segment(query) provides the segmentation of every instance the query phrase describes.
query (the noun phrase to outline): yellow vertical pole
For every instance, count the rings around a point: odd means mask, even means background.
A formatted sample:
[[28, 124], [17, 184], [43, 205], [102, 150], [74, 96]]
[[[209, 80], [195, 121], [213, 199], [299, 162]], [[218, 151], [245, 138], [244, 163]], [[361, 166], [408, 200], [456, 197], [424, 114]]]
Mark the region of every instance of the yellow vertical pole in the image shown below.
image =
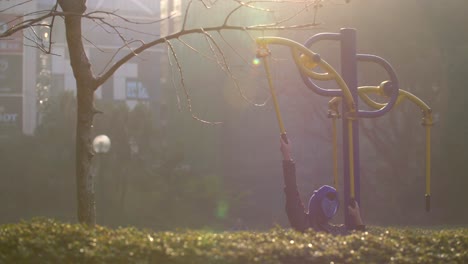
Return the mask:
[[431, 186], [431, 146], [430, 142], [431, 136], [430, 125], [426, 125], [426, 193], [425, 197], [426, 201], [426, 211], [430, 211], [430, 206]]
[[334, 182], [334, 186], [336, 190], [338, 187], [338, 154], [337, 147], [338, 149], [337, 142], [337, 134], [336, 117], [333, 117], [332, 121], [332, 125], [333, 149], [333, 162]]
[[354, 155], [353, 136], [352, 124], [353, 120], [352, 119], [348, 119], [348, 130], [349, 150], [349, 159], [350, 169], [349, 167], [350, 173], [350, 190], [351, 198], [354, 199], [355, 197], [355, 189], [354, 162]]
[[278, 102], [272, 80], [270, 70], [268, 59], [268, 56], [263, 56], [264, 67], [266, 72], [267, 77], [270, 90], [277, 118], [281, 134], [284, 135], [286, 134], [285, 130], [280, 111]]

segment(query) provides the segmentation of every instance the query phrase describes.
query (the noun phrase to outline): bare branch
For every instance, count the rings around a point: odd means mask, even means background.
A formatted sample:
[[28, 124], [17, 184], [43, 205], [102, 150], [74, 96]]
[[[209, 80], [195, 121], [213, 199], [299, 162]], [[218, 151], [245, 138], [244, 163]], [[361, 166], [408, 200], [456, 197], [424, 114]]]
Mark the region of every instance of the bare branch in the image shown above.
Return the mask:
[[37, 48], [42, 52], [47, 53], [47, 51], [44, 47], [42, 43], [37, 42], [37, 40], [35, 39], [33, 39], [27, 36], [23, 36], [26, 37], [24, 38], [30, 41], [36, 45], [33, 45], [25, 44], [25, 46]]
[[206, 9], [210, 9], [217, 1], [218, 0], [213, 1], [209, 1], [211, 5], [210, 7], [207, 3], [206, 4], [204, 0], [200, 0], [200, 1], [204, 6]]
[[[225, 67], [229, 72], [229, 69], [226, 60], [222, 51], [218, 46], [216, 42], [211, 35], [206, 32], [203, 32], [203, 33], [211, 51], [212, 52], [219, 67], [224, 71]], [[221, 59], [222, 61], [219, 60], [218, 52], [220, 53]], [[217, 49], [214, 48], [213, 44], [217, 46], [216, 47]]]
[[95, 15], [105, 15], [109, 17], [113, 17], [121, 19], [121, 20], [130, 24], [141, 25], [145, 25], [156, 24], [166, 20], [172, 18], [172, 16], [170, 16], [160, 19], [148, 21], [140, 21], [129, 19], [120, 15], [116, 13], [117, 11], [110, 12], [106, 11], [94, 11], [83, 15], [83, 17], [88, 18], [93, 18], [103, 20], [106, 18], [104, 17], [99, 17]]
[[172, 85], [174, 88], [176, 93], [177, 103], [178, 109], [180, 113], [181, 110], [181, 102], [180, 98], [175, 81], [173, 70], [173, 65], [171, 59], [171, 54], [170, 52], [171, 50], [168, 44], [167, 48], [168, 52], [167, 53], [168, 60], [170, 67], [171, 71], [171, 75]]
[[40, 36], [34, 29], [34, 28], [31, 27], [30, 29], [33, 35], [33, 38], [30, 37], [26, 35], [24, 37], [28, 40], [35, 44], [35, 47], [42, 51], [40, 52], [48, 53], [48, 51], [45, 46], [44, 43], [43, 39]]
[[172, 56], [174, 59], [178, 69], [180, 78], [180, 82], [184, 91], [186, 97], [187, 105], [188, 109], [191, 114], [192, 118], [202, 123], [214, 125], [220, 124], [223, 122], [213, 122], [205, 120], [202, 119], [195, 115], [192, 109], [191, 98], [189, 93], [185, 84], [182, 68], [174, 48], [170, 41], [165, 40], [167, 44], [170, 49]]
[[0, 10], [0, 13], [7, 11], [11, 9], [22, 5], [33, 1], [31, 0], [28, 0], [21, 2], [13, 5], [2, 10]]
[[[259, 106], [260, 107], [266, 105], [270, 97], [269, 97], [262, 103], [255, 103], [249, 99], [247, 97], [244, 93], [239, 84], [237, 79], [232, 72], [230, 68], [226, 58], [223, 53], [222, 50], [211, 35], [209, 33], [205, 32], [204, 33], [207, 37], [213, 44], [216, 48], [220, 54], [223, 61], [219, 64], [221, 68], [230, 78], [233, 82], [238, 90], [242, 98], [249, 103], [255, 106]], [[224, 65], [226, 67], [221, 67]], [[215, 52], [214, 49], [213, 52]], [[210, 46], [211, 48], [211, 43]]]
[[[232, 25], [228, 25], [229, 18], [238, 10], [243, 7], [254, 9], [261, 12], [273, 12], [268, 8], [264, 8], [256, 6], [257, 3], [291, 4], [291, 1], [280, 1], [270, 0], [242, 2], [238, 0], [234, 0], [238, 5], [226, 17], [222, 25], [211, 27], [190, 29], [186, 29], [188, 17], [193, 0], [191, 0], [187, 7], [182, 28], [179, 32], [169, 35], [164, 38], [159, 38], [147, 43], [137, 40], [127, 40], [120, 30], [123, 29], [138, 33], [156, 36], [155, 34], [151, 34], [127, 27], [124, 27], [110, 23], [107, 19], [119, 19], [125, 22], [137, 25], [158, 23], [170, 17], [153, 21], [139, 21], [126, 18], [116, 13], [117, 11], [110, 12], [104, 11], [93, 11], [85, 14], [66, 12], [57, 12], [57, 4], [50, 10], [42, 10], [31, 13], [27, 15], [37, 15], [39, 16], [21, 21], [0, 35], [0, 38], [9, 36], [18, 31], [24, 29], [30, 29], [35, 38], [26, 37], [41, 49], [44, 53], [50, 53], [53, 42], [52, 33], [52, 28], [55, 22], [55, 17], [78, 16], [95, 21], [96, 25], [102, 28], [105, 32], [116, 35], [121, 39], [123, 46], [117, 50], [103, 70], [103, 72], [96, 78], [97, 88], [101, 85], [121, 67], [125, 63], [147, 49], [156, 45], [166, 42], [170, 45], [172, 39], [177, 39], [186, 46], [206, 58], [210, 58], [189, 45], [181, 39], [182, 36], [199, 33], [204, 35], [207, 40], [215, 59], [222, 70], [228, 75], [235, 85], [244, 99], [254, 105], [260, 106], [265, 105], [268, 99], [260, 104], [252, 103], [245, 95], [241, 88], [237, 79], [230, 68], [223, 53], [215, 40], [209, 32], [217, 31], [226, 45], [227, 45], [248, 65], [248, 61], [222, 36], [222, 31], [240, 31], [245, 32], [253, 39], [248, 31], [259, 31], [272, 30], [309, 29], [315, 27], [315, 23], [285, 26], [279, 25], [295, 18], [298, 14], [289, 17], [275, 23], [267, 24], [253, 25], [248, 27]], [[48, 46], [44, 45], [42, 39], [33, 29], [38, 26], [44, 26], [50, 28], [49, 32], [50, 36]], [[128, 48], [129, 52], [121, 59], [113, 63], [117, 53], [121, 52], [123, 48]], [[304, 1], [293, 1], [293, 3], [306, 3], [299, 13], [303, 12], [314, 3]], [[209, 4], [212, 5], [218, 1], [200, 1], [206, 8], [210, 8]], [[52, 17], [50, 24], [45, 24], [41, 21]], [[141, 44], [135, 48], [130, 45], [137, 42]], [[95, 47], [91, 40], [83, 37], [84, 40], [90, 43]]]
[[313, 22], [315, 25], [316, 21], [316, 20], [319, 8], [320, 8], [322, 0], [316, 0], [314, 4], [314, 13]]
[[[19, 23], [15, 24], [13, 27], [9, 28], [4, 32], [0, 34], [0, 38], [2, 38], [10, 36], [16, 32], [29, 28], [33, 26], [39, 26], [38, 22], [39, 22], [51, 17], [53, 18], [57, 16], [63, 17], [70, 16], [79, 16], [85, 18], [97, 20], [104, 22], [106, 17], [105, 16], [112, 17], [118, 18], [125, 22], [137, 25], [145, 25], [159, 23], [172, 17], [170, 16], [165, 18], [147, 22], [132, 20], [119, 15], [114, 12], [102, 11], [95, 11], [88, 13], [84, 14], [68, 12], [60, 12], [56, 11], [57, 6], [56, 5], [50, 10], [42, 10], [29, 13], [22, 16], [22, 17], [26, 17], [40, 15], [34, 18], [24, 20]], [[19, 20], [19, 17], [8, 22], [8, 23]], [[100, 16], [101, 15], [106, 15], [104, 16]]]
[[190, 10], [193, 0], [190, 0], [188, 3], [187, 7], [185, 11], [182, 27], [181, 29], [182, 31], [186, 29], [185, 28], [189, 12], [190, 12]]
[[[243, 7], [245, 7], [256, 8], [251, 6], [251, 3], [257, 2], [259, 1], [250, 1], [246, 3], [240, 2], [242, 1], [234, 0], [240, 5], [229, 12], [228, 14], [227, 14], [225, 19], [223, 25], [227, 25], [229, 21], [229, 20], [232, 16], [235, 13]], [[266, 10], [265, 10], [263, 11], [270, 12]]]
[[[56, 16], [53, 16], [49, 27], [49, 48], [47, 53], [50, 54], [51, 52], [53, 41], [53, 28], [55, 21]], [[53, 12], [56, 12], [58, 7], [58, 2], [56, 2], [56, 3], [52, 9]]]
[[[9, 36], [18, 31], [29, 28], [34, 32], [33, 26], [45, 26], [52, 27], [54, 22], [55, 16], [79, 16], [101, 22], [100, 26], [104, 29], [103, 25], [110, 27], [121, 39], [125, 46], [129, 48], [130, 52], [120, 60], [113, 64], [108, 71], [103, 73], [97, 80], [100, 85], [108, 79], [116, 70], [133, 57], [145, 50], [153, 46], [160, 44], [165, 41], [161, 38], [157, 39], [153, 41], [142, 45], [135, 49], [131, 49], [128, 42], [119, 31], [120, 26], [112, 25], [104, 19], [107, 17], [114, 17], [126, 22], [136, 24], [147, 24], [158, 23], [170, 17], [154, 21], [147, 22], [135, 21], [121, 16], [114, 12], [96, 11], [84, 14], [65, 12], [56, 12], [56, 4], [52, 10], [44, 11], [44, 10], [31, 13], [32, 14], [43, 14], [38, 17], [22, 21], [1, 34], [0, 38]], [[226, 25], [228, 20], [224, 20], [226, 21], [220, 26], [197, 29], [183, 30], [171, 35], [166, 36], [165, 39], [169, 40], [176, 39], [182, 36], [191, 34], [215, 31], [219, 32], [223, 30], [251, 31], [262, 30], [277, 30], [300, 29], [309, 29], [315, 26], [315, 24], [307, 24], [288, 26], [277, 26], [277, 24], [261, 25], [256, 25], [248, 27]], [[251, 7], [252, 3], [260, 2], [269, 3], [286, 3], [286, 1], [273, 1], [251, 1], [244, 4], [238, 1], [239, 7], [234, 9], [230, 14], [236, 10], [244, 6]], [[39, 22], [52, 16], [52, 24], [44, 25]], [[49, 49], [43, 51], [50, 54], [50, 44], [52, 44], [52, 39], [49, 42]], [[40, 44], [34, 40], [33, 43]], [[202, 1], [205, 5], [207, 4]]]
[[[120, 51], [126, 48], [130, 49], [134, 55], [135, 56], [139, 55], [133, 52], [133, 50], [129, 45], [134, 42], [138, 42], [142, 43], [143, 46], [144, 44], [142, 41], [138, 40], [131, 41], [129, 42], [125, 40], [125, 45], [124, 45], [120, 47], [115, 51], [113, 55], [109, 60], [108, 62], [103, 69], [100, 74], [104, 73], [106, 70], [111, 64]], [[100, 51], [104, 52], [103, 50]], [[102, 85], [102, 84], [103, 83], [99, 84]]]
[[219, 26], [193, 29], [181, 31], [153, 41], [147, 43], [137, 48], [132, 52], [128, 54], [118, 61], [106, 72], [102, 75], [98, 77], [98, 82], [101, 86], [108, 78], [114, 74], [117, 69], [127, 62], [136, 55], [139, 54], [149, 48], [154, 46], [165, 42], [165, 40], [171, 40], [179, 38], [182, 36], [198, 33], [209, 32], [216, 31], [217, 32], [225, 30], [243, 31], [248, 30], [254, 31], [277, 30], [302, 29], [308, 29], [316, 27], [311, 24], [303, 24], [305, 25], [285, 26], [272, 26], [274, 27], [266, 26], [253, 26], [245, 28], [246, 27], [225, 25]]
[[181, 84], [185, 94], [188, 106], [189, 111], [192, 112], [191, 105], [191, 99], [188, 91], [186, 88], [184, 77], [181, 65], [180, 64], [177, 55], [173, 46], [169, 40], [165, 39], [165, 42], [168, 46], [170, 50], [175, 62], [179, 73], [180, 81]]
[[92, 41], [87, 38], [83, 35], [82, 38], [88, 43], [101, 52], [106, 52], [98, 46]]
[[[103, 29], [106, 33], [111, 34], [121, 34], [119, 30], [125, 30], [131, 32], [137, 33], [143, 35], [156, 37], [160, 37], [160, 34], [153, 34], [145, 31], [141, 31], [133, 28], [120, 26], [111, 24], [111, 23], [104, 21], [104, 19], [100, 18], [92, 18], [92, 19], [96, 24], [98, 26]], [[108, 30], [107, 28], [103, 26], [103, 25], [107, 26], [113, 29], [114, 33]], [[115, 33], [116, 31], [119, 33]]]
[[[300, 11], [296, 12], [294, 12], [294, 14], [289, 17], [279, 21], [271, 24], [272, 25], [279, 25], [289, 21], [295, 18], [301, 14], [302, 13], [309, 10], [308, 9], [311, 5], [317, 6], [316, 4], [312, 3], [306, 3], [306, 5]], [[317, 25], [316, 22], [316, 17], [318, 8], [313, 7], [315, 8], [314, 16], [312, 24]]]
[[218, 34], [219, 34], [221, 38], [227, 46], [231, 48], [232, 51], [233, 49], [233, 51], [246, 65], [250, 65], [247, 59], [246, 59], [231, 45], [225, 38], [221, 32], [218, 32]]
[[[261, 8], [254, 5], [253, 4], [253, 3], [260, 2], [272, 2], [270, 1], [255, 1], [243, 2], [239, 0], [233, 0], [236, 2], [241, 6], [239, 7], [249, 7], [247, 8], [253, 9], [259, 11], [268, 12], [272, 12], [272, 10], [265, 8]], [[279, 3], [278, 0], [277, 3]]]
[[[4, 38], [12, 35], [16, 33], [17, 32], [36, 26], [42, 26], [44, 25], [38, 22], [40, 22], [47, 18], [52, 17], [55, 12], [51, 11], [48, 11], [50, 12], [46, 14], [33, 19], [29, 19], [19, 22], [21, 23], [16, 24], [12, 27], [8, 28], [7, 30], [0, 34], [0, 38]], [[14, 21], [20, 19], [18, 18], [15, 19], [11, 21]]]
[[216, 59], [204, 54], [186, 42], [180, 38], [178, 38], [179, 41], [188, 48], [190, 49], [204, 58], [211, 61], [215, 61]]

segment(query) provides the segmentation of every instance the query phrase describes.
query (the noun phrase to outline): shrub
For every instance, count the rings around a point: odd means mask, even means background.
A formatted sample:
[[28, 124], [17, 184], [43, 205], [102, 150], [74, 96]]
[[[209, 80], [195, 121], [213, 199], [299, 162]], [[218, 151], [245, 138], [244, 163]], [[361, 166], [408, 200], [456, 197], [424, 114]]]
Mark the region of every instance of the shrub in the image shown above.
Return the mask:
[[187, 230], [172, 232], [155, 232], [130, 228], [111, 229], [99, 226], [94, 229], [74, 224], [62, 223], [48, 219], [35, 219], [31, 221], [0, 226], [0, 263], [195, 263], [317, 263], [468, 263], [468, 229], [430, 230], [418, 229], [372, 228], [367, 232], [356, 232], [346, 236], [333, 236], [312, 231], [303, 234], [294, 231], [277, 228], [264, 232], [241, 231], [237, 232], [215, 232]]

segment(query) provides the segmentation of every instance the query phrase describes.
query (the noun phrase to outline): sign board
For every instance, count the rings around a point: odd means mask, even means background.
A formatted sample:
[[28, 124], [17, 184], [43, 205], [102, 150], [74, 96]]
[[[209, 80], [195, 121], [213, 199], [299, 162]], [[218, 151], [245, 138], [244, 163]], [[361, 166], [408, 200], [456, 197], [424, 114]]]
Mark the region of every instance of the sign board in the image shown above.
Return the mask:
[[22, 107], [23, 101], [22, 97], [18, 96], [19, 97], [0, 97], [0, 136], [2, 137], [15, 134], [18, 134], [22, 132]]
[[[23, 40], [22, 29], [10, 36], [0, 39], [0, 54], [22, 54], [23, 50]], [[18, 16], [4, 14], [0, 14], [0, 34], [5, 32], [14, 25], [21, 22], [21, 18], [16, 17]]]
[[[19, 31], [9, 36], [0, 39], [0, 95], [9, 95], [13, 94], [17, 95], [22, 94], [22, 66], [23, 38], [22, 31]], [[17, 16], [6, 14], [0, 14], [0, 33], [5, 32], [14, 25], [20, 23], [22, 19]]]
[[126, 95], [127, 99], [132, 100], [148, 100], [149, 96], [147, 88], [144, 86], [142, 82], [135, 78], [127, 78], [126, 83]]
[[18, 94], [16, 95], [22, 94], [22, 55], [8, 55], [0, 54], [0, 95], [9, 94]]

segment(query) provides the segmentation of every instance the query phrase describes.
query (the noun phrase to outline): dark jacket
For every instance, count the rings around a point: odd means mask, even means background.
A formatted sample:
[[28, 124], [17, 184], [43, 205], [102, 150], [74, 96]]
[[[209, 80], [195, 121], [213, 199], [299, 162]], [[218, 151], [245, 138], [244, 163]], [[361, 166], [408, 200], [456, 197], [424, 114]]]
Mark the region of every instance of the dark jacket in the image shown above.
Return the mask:
[[319, 221], [307, 212], [306, 211], [301, 200], [297, 187], [296, 180], [295, 163], [292, 161], [285, 161], [283, 163], [283, 173], [285, 186], [284, 190], [286, 197], [286, 211], [291, 227], [298, 231], [303, 232], [310, 228], [312, 228], [317, 231], [321, 231], [337, 235], [344, 235], [348, 233], [344, 225], [333, 225], [327, 222]]

